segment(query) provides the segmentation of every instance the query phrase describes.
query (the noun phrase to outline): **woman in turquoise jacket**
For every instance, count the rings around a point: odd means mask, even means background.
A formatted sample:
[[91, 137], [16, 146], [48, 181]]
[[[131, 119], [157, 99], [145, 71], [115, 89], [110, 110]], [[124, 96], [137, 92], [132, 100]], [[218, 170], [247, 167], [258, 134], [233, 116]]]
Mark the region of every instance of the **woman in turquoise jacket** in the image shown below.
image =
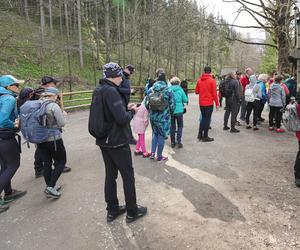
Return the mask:
[[11, 188], [11, 180], [16, 172], [20, 165], [20, 148], [18, 143], [15, 138], [18, 125], [18, 115], [16, 103], [16, 97], [19, 92], [18, 83], [19, 81], [11, 75], [4, 75], [0, 77], [0, 163], [1, 167], [0, 176], [0, 195], [4, 189], [5, 196], [4, 194], [3, 200], [0, 196], [0, 212], [5, 212], [9, 207], [5, 204], [24, 195], [27, 191], [21, 191], [15, 190]]
[[[174, 148], [177, 143], [178, 147], [178, 148], [182, 148], [183, 144], [181, 143], [183, 128], [183, 123], [184, 105], [188, 103], [188, 99], [184, 91], [180, 85], [180, 79], [176, 77], [173, 77], [170, 81], [171, 85], [172, 83], [171, 90], [172, 91], [175, 99], [175, 103], [176, 103], [175, 109], [171, 117], [171, 147]], [[176, 128], [176, 122], [177, 124], [177, 131]], [[175, 139], [176, 136], [176, 140]]]

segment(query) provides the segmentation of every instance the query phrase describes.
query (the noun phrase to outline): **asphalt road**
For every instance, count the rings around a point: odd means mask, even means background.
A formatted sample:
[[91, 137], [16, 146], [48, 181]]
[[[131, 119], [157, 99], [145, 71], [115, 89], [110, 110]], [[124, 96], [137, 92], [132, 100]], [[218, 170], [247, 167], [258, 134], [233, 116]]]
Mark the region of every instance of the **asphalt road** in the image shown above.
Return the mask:
[[[29, 250], [92, 249], [300, 249], [299, 197], [300, 190], [293, 186], [293, 164], [298, 146], [293, 134], [288, 133], [278, 134], [267, 131], [267, 123], [262, 124], [259, 131], [246, 130], [242, 125], [240, 134], [232, 134], [222, 130], [223, 109], [213, 113], [211, 134], [216, 140], [212, 143], [201, 143], [196, 140], [198, 126], [199, 110], [196, 97], [191, 95], [187, 113], [184, 118], [184, 126], [183, 149], [171, 149], [169, 140], [164, 153], [170, 157], [166, 163], [159, 163], [133, 156], [136, 180], [138, 203], [147, 206], [149, 210], [149, 215], [127, 226], [124, 215], [111, 224], [106, 224], [106, 214], [103, 190], [104, 184], [104, 168], [101, 154], [92, 137], [88, 134], [87, 127], [88, 112], [78, 112], [69, 115], [68, 124], [63, 134], [68, 156], [68, 166], [72, 167], [72, 172], [61, 176], [58, 183], [62, 185], [62, 197], [58, 200], [47, 199], [43, 192], [45, 186], [43, 178], [35, 179], [33, 168], [34, 145], [29, 150], [24, 144], [21, 166], [13, 180], [13, 188], [25, 189], [29, 192], [25, 197], [13, 203], [7, 212], [0, 214], [0, 250], [15, 249]], [[122, 183], [119, 179], [119, 201], [124, 202]], [[147, 138], [148, 150], [150, 146], [151, 131], [148, 127]]]

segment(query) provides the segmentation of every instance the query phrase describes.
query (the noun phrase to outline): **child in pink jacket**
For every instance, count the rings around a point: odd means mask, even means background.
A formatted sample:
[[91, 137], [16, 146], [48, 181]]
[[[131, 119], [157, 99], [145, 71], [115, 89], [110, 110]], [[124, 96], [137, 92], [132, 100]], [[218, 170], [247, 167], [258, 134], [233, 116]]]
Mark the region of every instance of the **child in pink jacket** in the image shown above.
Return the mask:
[[145, 132], [147, 127], [149, 123], [149, 113], [145, 106], [144, 102], [143, 101], [133, 119], [133, 130], [137, 135], [138, 133], [138, 140], [136, 144], [135, 155], [143, 155], [144, 158], [148, 158], [150, 155], [151, 154], [146, 151], [145, 140]]

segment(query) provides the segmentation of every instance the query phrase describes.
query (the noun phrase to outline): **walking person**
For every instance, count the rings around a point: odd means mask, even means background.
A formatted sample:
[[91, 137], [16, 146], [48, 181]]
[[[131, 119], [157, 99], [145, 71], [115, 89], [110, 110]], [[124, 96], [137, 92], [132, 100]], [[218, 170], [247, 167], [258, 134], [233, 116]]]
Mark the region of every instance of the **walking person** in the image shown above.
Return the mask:
[[147, 99], [147, 106], [150, 111], [150, 121], [152, 129], [152, 135], [151, 154], [150, 159], [155, 159], [155, 155], [157, 161], [164, 161], [168, 160], [168, 157], [162, 155], [164, 149], [165, 141], [170, 133], [171, 121], [171, 115], [175, 109], [175, 102], [174, 98], [173, 93], [169, 87], [166, 79], [166, 75], [163, 69], [157, 69], [157, 80], [154, 84]]
[[198, 139], [203, 141], [204, 142], [209, 142], [214, 141], [214, 139], [208, 136], [208, 132], [212, 115], [213, 109], [213, 104], [215, 103], [217, 110], [219, 105], [217, 94], [216, 86], [216, 82], [212, 77], [211, 73], [211, 69], [208, 65], [204, 68], [204, 72], [198, 80], [197, 83], [195, 90], [195, 94], [199, 94], [199, 104], [201, 113], [202, 121], [200, 122], [198, 135]]
[[146, 98], [144, 98], [143, 102], [142, 102], [133, 118], [133, 130], [137, 135], [138, 133], [138, 139], [136, 145], [134, 154], [137, 155], [141, 155], [145, 158], [149, 158], [151, 154], [147, 152], [145, 142], [145, 133], [149, 123], [149, 113], [145, 105], [145, 102]]
[[[249, 77], [254, 73], [252, 69], [251, 68], [247, 68], [245, 72], [246, 74], [241, 77], [240, 82], [243, 88], [243, 93], [245, 93], [246, 86], [250, 83]], [[245, 100], [245, 97], [243, 97], [242, 100], [241, 105], [240, 120], [245, 121], [246, 121], [246, 116], [247, 104]]]
[[246, 129], [250, 129], [252, 128], [250, 124], [250, 117], [253, 110], [253, 130], [256, 131], [260, 129], [257, 127], [258, 117], [258, 113], [260, 105], [260, 101], [262, 97], [262, 93], [261, 88], [260, 88], [255, 75], [251, 75], [249, 78], [250, 82], [246, 87], [245, 94], [245, 101], [247, 102], [246, 111]]
[[274, 117], [275, 119], [276, 132], [280, 133], [285, 131], [281, 128], [282, 112], [282, 110], [285, 106], [286, 102], [286, 98], [285, 91], [281, 84], [283, 78], [281, 75], [277, 75], [274, 80], [274, 82], [271, 86], [268, 92], [268, 94], [269, 100], [268, 100], [270, 108], [269, 117], [269, 130], [272, 131], [274, 130]]
[[[42, 77], [40, 86], [36, 89], [34, 90], [33, 95], [30, 99], [31, 100], [39, 100], [42, 96], [42, 95], [45, 91], [45, 89], [50, 88], [58, 88], [60, 83], [59, 80], [54, 78], [50, 76], [45, 76], [43, 77]], [[37, 146], [34, 156], [34, 161], [35, 177], [38, 178], [44, 176], [43, 172], [44, 168], [44, 164], [42, 160], [41, 154], [39, 149]], [[63, 171], [63, 173], [67, 173], [71, 171], [71, 167], [64, 166]], [[59, 104], [60, 102], [60, 97], [58, 96], [55, 101]]]
[[[239, 111], [240, 100], [241, 98], [239, 90], [239, 83], [236, 79], [236, 74], [235, 72], [231, 72], [226, 78], [224, 83], [223, 84], [224, 88], [222, 95], [224, 95], [226, 102], [225, 100], [226, 108], [225, 106], [224, 121], [224, 125], [223, 130], [230, 130], [231, 133], [237, 133], [241, 132], [239, 130], [235, 128], [237, 120], [237, 116]], [[230, 129], [227, 125], [228, 125], [229, 116], [231, 115], [231, 125]]]
[[170, 88], [173, 93], [175, 101], [175, 109], [171, 117], [171, 132], [170, 130], [171, 136], [171, 147], [174, 148], [177, 144], [178, 148], [182, 148], [183, 146], [182, 141], [183, 125], [183, 121], [184, 109], [185, 109], [184, 105], [188, 103], [188, 98], [180, 85], [180, 79], [176, 77], [173, 77], [170, 81], [171, 85], [172, 85]]
[[[236, 71], [236, 80], [238, 81], [239, 91], [240, 100], [238, 104], [238, 113], [240, 112], [241, 108], [241, 104], [244, 98], [243, 87], [240, 81], [242, 73], [240, 71]], [[240, 120], [239, 122], [237, 119], [236, 124], [236, 126], [241, 126]]]
[[[16, 97], [19, 92], [19, 85], [20, 81], [10, 75], [2, 75], [0, 78], [0, 162], [1, 168], [0, 175], [0, 213], [6, 211], [9, 207], [6, 203], [12, 201], [25, 195], [27, 191], [21, 191], [12, 189], [11, 185], [11, 181], [13, 177], [18, 169], [20, 165], [20, 147], [21, 147], [15, 138], [19, 127], [18, 114], [16, 102]], [[3, 199], [1, 195], [4, 190], [4, 196]]]
[[[136, 201], [136, 194], [134, 172], [132, 162], [131, 151], [129, 145], [131, 135], [130, 133], [129, 124], [137, 110], [136, 105], [131, 105], [127, 108], [125, 102], [118, 89], [122, 81], [122, 69], [118, 64], [111, 62], [103, 66], [103, 72], [104, 78], [100, 80], [99, 84], [94, 91], [93, 95], [93, 99], [90, 110], [89, 123], [89, 133], [96, 138], [96, 144], [100, 147], [105, 165], [105, 200], [107, 204], [107, 221], [112, 222], [120, 215], [127, 211], [126, 221], [130, 223], [143, 216], [147, 213], [147, 207], [137, 206]], [[119, 206], [119, 202], [117, 196], [117, 185], [116, 181], [119, 171], [123, 181], [126, 206]]]
[[258, 78], [258, 83], [261, 90], [262, 95], [260, 101], [258, 112], [258, 122], [263, 122], [266, 120], [262, 117], [262, 113], [264, 109], [264, 107], [267, 101], [267, 96], [266, 83], [267, 83], [269, 79], [269, 75], [265, 74], [260, 74]]

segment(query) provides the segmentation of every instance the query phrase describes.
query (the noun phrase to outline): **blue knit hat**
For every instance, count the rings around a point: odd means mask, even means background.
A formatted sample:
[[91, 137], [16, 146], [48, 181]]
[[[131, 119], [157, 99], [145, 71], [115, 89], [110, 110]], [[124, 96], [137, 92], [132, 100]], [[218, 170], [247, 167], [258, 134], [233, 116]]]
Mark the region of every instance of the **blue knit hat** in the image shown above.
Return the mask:
[[3, 87], [7, 87], [12, 85], [15, 84], [23, 83], [23, 81], [19, 80], [14, 77], [10, 75], [4, 75], [0, 76], [0, 86]]
[[112, 62], [108, 63], [103, 66], [103, 77], [106, 78], [111, 78], [122, 77], [123, 75], [123, 71], [121, 67], [116, 63]]
[[46, 88], [44, 94], [45, 92], [45, 95], [49, 94], [58, 95], [59, 94], [59, 90], [57, 88], [53, 87], [48, 87], [50, 88]]

